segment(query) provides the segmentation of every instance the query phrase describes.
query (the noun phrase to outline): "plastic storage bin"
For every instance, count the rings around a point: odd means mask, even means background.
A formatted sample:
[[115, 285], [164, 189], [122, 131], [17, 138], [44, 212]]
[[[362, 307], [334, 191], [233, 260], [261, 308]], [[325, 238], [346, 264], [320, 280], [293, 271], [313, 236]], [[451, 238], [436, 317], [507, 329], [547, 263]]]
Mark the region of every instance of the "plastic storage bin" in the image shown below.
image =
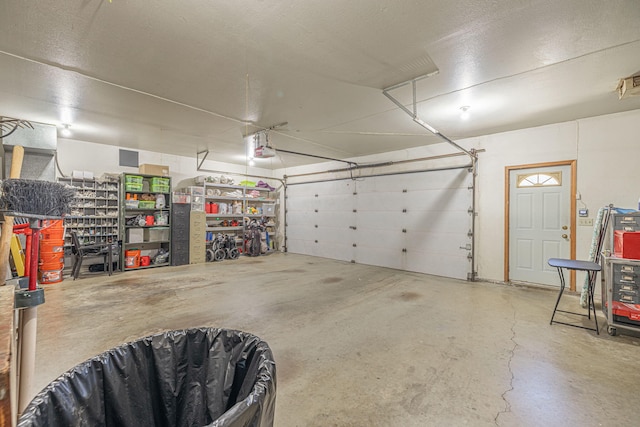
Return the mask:
[[142, 200], [138, 202], [138, 209], [155, 209], [156, 205], [156, 202], [154, 201], [142, 201]]
[[244, 332], [212, 328], [198, 328], [185, 330], [171, 331], [147, 337], [112, 349], [78, 365], [52, 382], [31, 401], [18, 421], [18, 427], [69, 426], [73, 425], [114, 427], [119, 426], [212, 426], [238, 427], [242, 426], [269, 427], [273, 425], [276, 391], [276, 368], [272, 353], [268, 345], [258, 337]]

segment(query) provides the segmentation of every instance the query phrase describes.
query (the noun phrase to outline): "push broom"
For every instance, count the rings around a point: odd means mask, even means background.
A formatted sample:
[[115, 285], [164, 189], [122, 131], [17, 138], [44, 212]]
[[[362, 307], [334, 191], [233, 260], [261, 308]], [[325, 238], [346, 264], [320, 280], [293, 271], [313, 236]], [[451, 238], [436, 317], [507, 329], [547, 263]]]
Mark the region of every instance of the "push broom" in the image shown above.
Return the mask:
[[0, 207], [6, 216], [29, 218], [32, 234], [30, 264], [27, 268], [29, 272], [29, 282], [28, 289], [17, 290], [15, 296], [15, 307], [22, 309], [18, 326], [19, 352], [18, 413], [22, 413], [28, 404], [32, 396], [31, 391], [35, 367], [36, 333], [37, 327], [37, 306], [44, 303], [44, 290], [37, 286], [37, 276], [41, 222], [46, 219], [59, 219], [68, 212], [75, 193], [73, 189], [58, 183], [46, 181], [19, 179], [6, 179], [1, 184]]

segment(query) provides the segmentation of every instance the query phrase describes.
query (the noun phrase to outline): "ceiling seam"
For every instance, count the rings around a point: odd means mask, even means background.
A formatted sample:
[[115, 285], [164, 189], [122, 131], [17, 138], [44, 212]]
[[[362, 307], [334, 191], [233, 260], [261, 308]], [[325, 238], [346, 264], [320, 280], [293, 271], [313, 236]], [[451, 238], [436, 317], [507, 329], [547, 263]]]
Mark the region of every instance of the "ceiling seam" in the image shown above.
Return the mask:
[[52, 67], [64, 71], [70, 72], [94, 81], [122, 89], [150, 97], [190, 109], [204, 113], [220, 118], [242, 124], [250, 125], [260, 128], [261, 126], [257, 125], [250, 121], [239, 119], [194, 106], [164, 97], [140, 90], [109, 81], [93, 76], [84, 73], [69, 67], [58, 64], [41, 61], [0, 50], [2, 54], [40, 65]]
[[[570, 58], [550, 64], [535, 68], [530, 69], [504, 76], [498, 77], [471, 85], [418, 100], [417, 103], [421, 103], [460, 92], [487, 84], [523, 75], [540, 70], [569, 62], [613, 49], [614, 49], [640, 42], [640, 38], [632, 41], [627, 42], [612, 46], [607, 47]], [[330, 132], [330, 129], [354, 123], [354, 122], [374, 117], [391, 112], [399, 108], [400, 107], [395, 107], [355, 119], [336, 124], [332, 126], [315, 130], [321, 132]], [[410, 102], [403, 105], [410, 105], [413, 103]]]

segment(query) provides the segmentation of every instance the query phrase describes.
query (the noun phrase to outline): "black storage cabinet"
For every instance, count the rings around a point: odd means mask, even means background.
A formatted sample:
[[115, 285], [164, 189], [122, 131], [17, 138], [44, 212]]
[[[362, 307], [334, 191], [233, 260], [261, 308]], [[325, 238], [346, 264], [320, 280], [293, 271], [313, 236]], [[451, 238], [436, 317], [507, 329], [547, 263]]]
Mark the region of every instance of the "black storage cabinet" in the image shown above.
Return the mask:
[[255, 426], [265, 427], [273, 425], [276, 390], [276, 378], [275, 363], [269, 346], [256, 336], [239, 331], [211, 328], [198, 328], [165, 332], [119, 346], [78, 365], [51, 383], [34, 398], [18, 421], [18, 427], [36, 426], [59, 427], [78, 426], [186, 426]]

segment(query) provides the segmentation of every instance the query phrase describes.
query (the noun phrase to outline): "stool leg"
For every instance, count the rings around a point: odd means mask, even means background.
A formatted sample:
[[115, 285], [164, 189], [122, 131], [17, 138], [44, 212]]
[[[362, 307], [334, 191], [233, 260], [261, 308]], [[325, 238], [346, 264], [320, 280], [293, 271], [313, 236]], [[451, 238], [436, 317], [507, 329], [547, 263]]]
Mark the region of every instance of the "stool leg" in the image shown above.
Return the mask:
[[595, 307], [594, 290], [595, 283], [597, 276], [597, 271], [592, 271], [594, 272], [589, 272], [589, 301], [590, 299], [589, 306], [589, 314], [593, 308], [594, 317], [596, 328], [596, 332], [599, 336], [599, 330], [596, 311]]
[[558, 295], [557, 299], [552, 315], [550, 322], [550, 326], [553, 322], [553, 321], [559, 302], [564, 290], [565, 286], [565, 282], [561, 267], [557, 267], [558, 272], [560, 279], [560, 291]]

